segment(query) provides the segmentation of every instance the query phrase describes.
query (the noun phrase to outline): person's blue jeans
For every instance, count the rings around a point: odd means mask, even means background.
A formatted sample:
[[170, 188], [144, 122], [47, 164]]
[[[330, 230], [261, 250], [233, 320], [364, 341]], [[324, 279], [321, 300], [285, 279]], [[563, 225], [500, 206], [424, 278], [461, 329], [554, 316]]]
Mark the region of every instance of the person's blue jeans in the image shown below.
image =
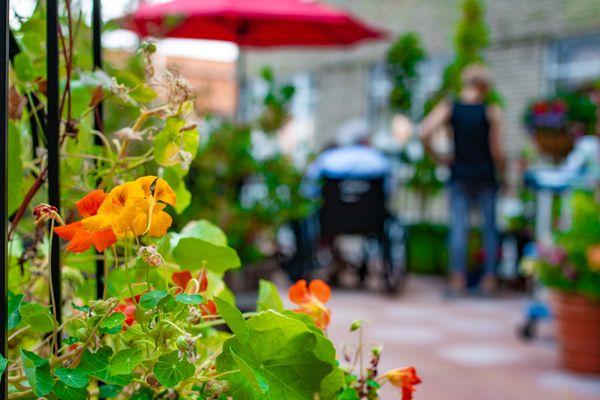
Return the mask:
[[450, 186], [450, 267], [452, 272], [459, 273], [464, 273], [467, 266], [467, 257], [469, 233], [469, 213], [472, 206], [477, 206], [481, 213], [483, 225], [482, 232], [485, 255], [484, 274], [494, 274], [495, 270], [498, 247], [498, 237], [496, 223], [496, 199], [497, 189], [495, 185], [475, 185], [458, 182], [452, 182]]

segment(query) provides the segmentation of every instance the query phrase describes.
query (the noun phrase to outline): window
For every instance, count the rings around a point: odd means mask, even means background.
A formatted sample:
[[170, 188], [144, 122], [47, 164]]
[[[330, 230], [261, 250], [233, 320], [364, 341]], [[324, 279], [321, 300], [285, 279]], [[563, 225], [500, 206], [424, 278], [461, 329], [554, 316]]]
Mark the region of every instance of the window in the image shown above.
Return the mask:
[[583, 84], [591, 82], [600, 78], [600, 35], [592, 35], [583, 37], [564, 39], [551, 44], [548, 51], [548, 59], [546, 71], [550, 88], [555, 91], [572, 90], [579, 88]]

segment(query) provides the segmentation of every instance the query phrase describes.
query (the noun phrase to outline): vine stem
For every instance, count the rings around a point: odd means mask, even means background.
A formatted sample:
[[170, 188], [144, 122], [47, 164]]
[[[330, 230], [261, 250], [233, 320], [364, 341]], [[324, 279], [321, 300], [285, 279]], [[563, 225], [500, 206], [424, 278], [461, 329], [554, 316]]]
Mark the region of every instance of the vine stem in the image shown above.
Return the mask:
[[104, 251], [104, 266], [104, 274], [103, 295], [103, 299], [107, 299], [108, 291], [108, 285], [109, 269], [108, 256], [106, 251]]

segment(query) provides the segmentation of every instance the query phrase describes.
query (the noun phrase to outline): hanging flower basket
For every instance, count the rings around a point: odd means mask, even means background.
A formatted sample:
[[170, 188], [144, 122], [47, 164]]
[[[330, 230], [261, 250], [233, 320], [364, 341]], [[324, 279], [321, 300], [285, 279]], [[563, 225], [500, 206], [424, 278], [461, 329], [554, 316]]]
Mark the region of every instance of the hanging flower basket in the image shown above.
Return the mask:
[[573, 148], [574, 144], [574, 137], [566, 130], [557, 131], [538, 129], [533, 133], [533, 139], [539, 151], [557, 162], [565, 158]]
[[596, 106], [587, 97], [576, 94], [568, 94], [547, 99], [539, 100], [530, 103], [525, 112], [524, 121], [540, 153], [550, 158], [555, 162], [559, 162], [565, 158], [573, 148], [575, 138], [592, 132], [596, 122]]

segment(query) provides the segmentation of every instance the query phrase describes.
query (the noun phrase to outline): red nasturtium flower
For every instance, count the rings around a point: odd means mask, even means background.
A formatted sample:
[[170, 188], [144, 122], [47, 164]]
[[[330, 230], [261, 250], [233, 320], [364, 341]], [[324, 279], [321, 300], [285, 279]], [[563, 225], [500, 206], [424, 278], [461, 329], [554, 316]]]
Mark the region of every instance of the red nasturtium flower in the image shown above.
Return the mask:
[[[194, 278], [189, 270], [185, 270], [180, 272], [174, 272], [172, 275], [172, 280], [176, 286], [176, 293], [199, 294], [205, 292], [208, 287], [208, 280], [206, 272], [203, 268], [198, 274], [196, 278]], [[215, 315], [217, 312], [216, 305], [213, 300], [208, 300], [199, 306], [203, 315]]]
[[124, 301], [126, 303], [119, 304], [115, 307], [114, 312], [121, 312], [126, 316], [124, 321], [126, 325], [131, 326], [135, 321], [135, 314], [136, 308], [135, 303], [139, 301], [141, 295], [137, 295], [134, 302], [134, 298], [125, 298]]
[[323, 305], [329, 300], [331, 293], [331, 289], [326, 283], [321, 280], [312, 280], [308, 286], [306, 280], [301, 279], [290, 287], [288, 294], [291, 301], [299, 306], [296, 312], [307, 314], [315, 321], [316, 326], [322, 329], [326, 328], [330, 321], [331, 311]]
[[421, 383], [421, 380], [418, 376], [414, 367], [407, 367], [403, 368], [399, 368], [391, 370], [384, 374], [384, 377], [387, 378], [392, 385], [402, 390], [402, 400], [412, 400], [415, 389], [414, 386]]
[[86, 195], [75, 204], [79, 213], [84, 218], [80, 221], [77, 221], [63, 226], [55, 227], [54, 230], [57, 235], [70, 242], [65, 250], [75, 253], [80, 253], [86, 251], [93, 245], [100, 253], [117, 242], [117, 238], [112, 229], [110, 228], [97, 231], [91, 230], [85, 227], [82, 221], [96, 215], [102, 203], [107, 196], [103, 190], [94, 190]]

